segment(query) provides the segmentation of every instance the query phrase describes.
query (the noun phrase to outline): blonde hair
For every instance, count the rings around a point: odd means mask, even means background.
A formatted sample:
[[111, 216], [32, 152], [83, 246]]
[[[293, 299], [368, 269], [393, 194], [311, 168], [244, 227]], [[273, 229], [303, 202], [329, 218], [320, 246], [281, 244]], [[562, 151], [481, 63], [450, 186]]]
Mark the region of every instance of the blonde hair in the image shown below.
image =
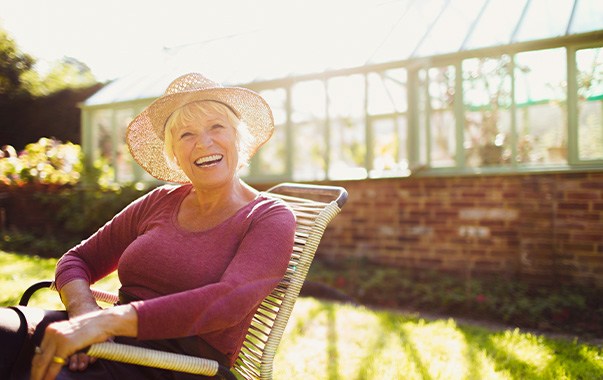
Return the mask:
[[249, 131], [246, 123], [240, 120], [230, 107], [220, 102], [203, 100], [188, 103], [175, 110], [170, 116], [166, 122], [164, 133], [164, 155], [168, 166], [172, 169], [180, 170], [173, 151], [172, 129], [191, 123], [197, 118], [199, 114], [206, 116], [210, 113], [217, 113], [226, 117], [227, 121], [235, 128], [237, 141], [236, 143], [239, 162], [238, 169], [248, 165], [248, 162], [252, 153], [250, 148], [253, 143], [253, 137]]

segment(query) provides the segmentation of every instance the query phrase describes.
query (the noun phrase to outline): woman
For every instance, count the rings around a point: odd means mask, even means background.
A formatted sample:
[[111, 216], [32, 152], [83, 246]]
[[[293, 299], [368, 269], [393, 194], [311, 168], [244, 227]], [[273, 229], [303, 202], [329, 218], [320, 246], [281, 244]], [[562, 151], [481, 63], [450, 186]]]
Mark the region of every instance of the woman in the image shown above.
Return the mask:
[[[164, 94], [136, 117], [128, 127], [127, 140], [130, 151], [138, 163], [157, 179], [181, 184], [159, 187], [128, 206], [91, 237], [69, 251], [58, 261], [55, 281], [68, 315], [35, 311], [29, 308], [15, 308], [2, 310], [3, 326], [13, 326], [11, 339], [24, 336], [26, 340], [17, 363], [31, 358], [31, 379], [121, 379], [125, 378], [184, 379], [201, 377], [101, 360], [95, 362], [79, 351], [91, 344], [110, 340], [215, 359], [231, 367], [241, 347], [247, 328], [258, 305], [278, 283], [286, 271], [292, 246], [295, 227], [294, 216], [285, 204], [261, 194], [239, 179], [237, 172], [272, 134], [273, 120], [269, 107], [259, 95], [247, 89], [222, 87], [199, 74], [187, 74], [173, 81]], [[88, 286], [116, 269], [121, 282], [120, 305], [102, 311], [91, 296]], [[18, 379], [20, 375], [18, 363], [13, 368], [13, 376]], [[24, 319], [30, 332], [24, 333]]]

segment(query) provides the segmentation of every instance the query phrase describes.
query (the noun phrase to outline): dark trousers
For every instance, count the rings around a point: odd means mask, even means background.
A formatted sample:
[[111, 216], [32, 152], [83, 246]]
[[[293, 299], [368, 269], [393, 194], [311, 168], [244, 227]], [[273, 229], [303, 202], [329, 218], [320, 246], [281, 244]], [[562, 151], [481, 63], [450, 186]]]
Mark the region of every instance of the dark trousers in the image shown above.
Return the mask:
[[[14, 307], [12, 308], [0, 308], [0, 379], [20, 380], [29, 379], [30, 366], [35, 347], [41, 343], [46, 326], [55, 321], [67, 319], [66, 311], [51, 311], [27, 307]], [[64, 366], [57, 379], [62, 380], [80, 380], [84, 379], [97, 380], [141, 379], [164, 380], [191, 380], [210, 379], [210, 377], [201, 376], [109, 361], [99, 359], [86, 370], [82, 372], [72, 371]], [[216, 360], [223, 364], [228, 362], [225, 356], [215, 350], [197, 337], [168, 340], [150, 341], [140, 341], [134, 338], [116, 337], [116, 342], [183, 354], [194, 355]]]

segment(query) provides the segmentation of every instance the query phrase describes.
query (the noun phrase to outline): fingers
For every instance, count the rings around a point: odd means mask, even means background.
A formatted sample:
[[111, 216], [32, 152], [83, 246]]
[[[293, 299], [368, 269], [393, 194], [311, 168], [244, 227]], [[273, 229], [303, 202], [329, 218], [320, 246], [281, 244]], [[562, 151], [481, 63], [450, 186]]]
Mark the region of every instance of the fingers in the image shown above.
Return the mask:
[[32, 379], [54, 379], [58, 374], [63, 366], [68, 365], [70, 370], [75, 371], [83, 371], [87, 369], [89, 365], [95, 362], [97, 358], [90, 357], [84, 353], [79, 353], [72, 355], [67, 359], [65, 359], [58, 355], [49, 355], [50, 349], [45, 353], [41, 347], [36, 347], [35, 351], [35, 355], [32, 362]]
[[73, 355], [69, 359], [69, 369], [73, 371], [83, 371], [87, 369], [89, 365], [95, 362], [97, 358], [90, 357], [84, 353], [78, 353]]
[[94, 343], [105, 341], [108, 337], [105, 329], [109, 322], [100, 312], [86, 314], [68, 320], [50, 323], [46, 328], [40, 347], [41, 351], [32, 359], [32, 380], [46, 380], [54, 379], [64, 365], [68, 365], [70, 369], [81, 370], [86, 369], [91, 361], [87, 356], [78, 352]]
[[56, 322], [51, 324], [46, 328], [45, 333], [39, 348], [36, 348], [34, 358], [32, 359], [31, 376], [31, 380], [51, 380], [55, 378], [64, 366], [69, 363], [69, 357], [72, 352], [64, 338], [57, 327], [62, 325], [66, 322]]
[[58, 374], [63, 366], [67, 363], [67, 359], [56, 353], [54, 347], [48, 346], [37, 347], [35, 353], [32, 363], [31, 380], [53, 380]]

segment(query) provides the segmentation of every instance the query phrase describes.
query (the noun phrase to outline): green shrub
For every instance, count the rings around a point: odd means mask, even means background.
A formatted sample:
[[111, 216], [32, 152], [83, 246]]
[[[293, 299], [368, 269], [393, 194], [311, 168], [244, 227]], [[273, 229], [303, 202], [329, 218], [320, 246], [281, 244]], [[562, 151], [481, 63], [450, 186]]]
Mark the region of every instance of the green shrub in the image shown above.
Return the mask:
[[313, 264], [308, 276], [308, 280], [323, 283], [341, 290], [358, 302], [371, 306], [396, 307], [474, 318], [492, 320], [521, 327], [599, 335], [603, 334], [603, 304], [602, 289], [573, 286], [544, 287], [514, 279], [491, 277], [474, 278], [470, 279], [432, 271], [420, 271], [394, 267], [372, 262], [368, 260], [348, 259], [341, 259], [336, 262], [317, 259]]
[[0, 242], [0, 249], [19, 252], [46, 257], [59, 257], [69, 248], [94, 232], [132, 201], [142, 195], [146, 190], [137, 184], [120, 186], [112, 181], [112, 170], [104, 161], [97, 161], [92, 169], [84, 170], [80, 146], [69, 143], [63, 144], [56, 140], [43, 138], [36, 143], [30, 144], [17, 156], [8, 149], [5, 157], [0, 159], [0, 191], [6, 195], [9, 201], [7, 211], [10, 227], [2, 235]]

